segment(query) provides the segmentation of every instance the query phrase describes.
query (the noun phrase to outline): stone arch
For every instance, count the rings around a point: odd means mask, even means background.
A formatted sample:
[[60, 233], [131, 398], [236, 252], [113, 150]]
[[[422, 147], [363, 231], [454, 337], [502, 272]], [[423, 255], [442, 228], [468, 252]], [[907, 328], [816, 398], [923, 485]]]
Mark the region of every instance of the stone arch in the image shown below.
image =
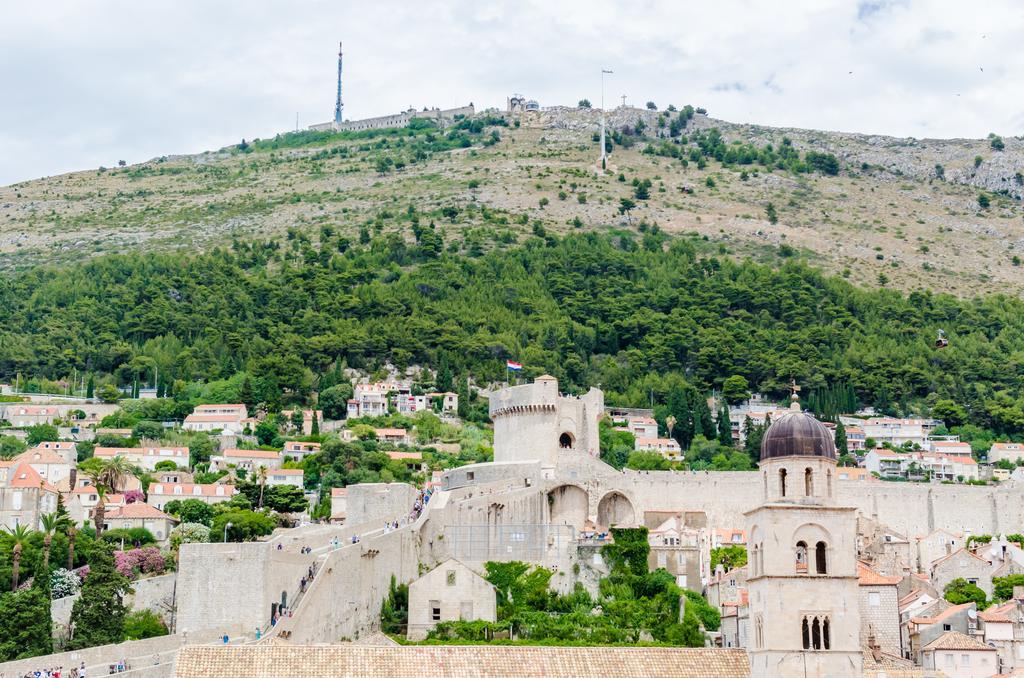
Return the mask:
[[569, 525], [581, 530], [585, 525], [589, 512], [589, 494], [579, 486], [567, 484], [556, 487], [547, 493], [547, 498], [549, 510], [549, 522], [553, 524], [562, 524]]
[[575, 449], [575, 437], [570, 431], [563, 431], [559, 436], [558, 443], [560, 449]]
[[632, 525], [636, 523], [636, 512], [632, 503], [623, 493], [616, 491], [612, 491], [605, 495], [598, 504], [598, 523], [603, 526], [624, 525]]

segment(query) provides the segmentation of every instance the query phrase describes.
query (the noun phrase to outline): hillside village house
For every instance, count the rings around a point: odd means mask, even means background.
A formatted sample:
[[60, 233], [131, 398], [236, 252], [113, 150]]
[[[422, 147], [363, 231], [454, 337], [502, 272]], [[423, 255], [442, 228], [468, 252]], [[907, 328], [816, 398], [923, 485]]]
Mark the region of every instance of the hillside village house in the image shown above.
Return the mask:
[[930, 570], [932, 563], [964, 547], [966, 543], [963, 534], [953, 533], [943, 529], [936, 529], [927, 535], [917, 538], [917, 570], [922, 572]]
[[[67, 501], [66, 507], [72, 520], [77, 524], [87, 523], [91, 525], [94, 517], [94, 511], [100, 499], [94, 488], [90, 485], [83, 485], [72, 490]], [[106, 510], [111, 508], [126, 505], [125, 495], [118, 493], [106, 494], [104, 501]]]
[[75, 466], [67, 462], [64, 456], [52, 450], [37, 448], [33, 448], [19, 455], [16, 459], [21, 462], [27, 463], [45, 480], [53, 485], [61, 492], [68, 492], [72, 489], [73, 479], [72, 475], [76, 470]]
[[668, 459], [674, 461], [678, 461], [684, 458], [679, 444], [674, 438], [644, 438], [636, 437], [633, 450], [638, 451], [656, 452]]
[[720, 563], [708, 583], [707, 590], [707, 599], [711, 605], [721, 610], [724, 604], [730, 602], [734, 603], [741, 600], [741, 596], [746, 592], [747, 570], [746, 566], [737, 567], [727, 571]]
[[77, 443], [70, 441], [44, 441], [36, 445], [32, 450], [45, 450], [50, 451], [59, 455], [70, 465], [76, 465], [78, 461], [77, 456]]
[[970, 456], [925, 451], [899, 452], [883, 448], [874, 448], [865, 455], [864, 466], [871, 472], [876, 473], [885, 478], [897, 478], [924, 479], [928, 477], [938, 481], [966, 481], [979, 479], [978, 463]]
[[459, 620], [469, 621], [480, 620], [492, 622], [496, 621], [496, 590], [492, 584], [458, 560], [448, 559], [409, 585], [408, 639], [421, 641], [439, 622]]
[[219, 430], [225, 433], [239, 435], [248, 427], [254, 425], [254, 421], [249, 418], [247, 409], [244, 404], [208, 404], [196, 406], [192, 414], [188, 415], [183, 422], [182, 428], [188, 431], [209, 432]]
[[55, 406], [33, 405], [16, 405], [6, 407], [6, 417], [13, 427], [18, 428], [23, 428], [41, 424], [50, 424], [61, 417], [60, 411]]
[[25, 525], [38, 530], [42, 514], [51, 513], [56, 510], [59, 493], [56, 487], [42, 478], [28, 463], [16, 460], [0, 461], [0, 528], [10, 529], [20, 525]]
[[277, 486], [288, 485], [300, 488], [304, 488], [304, 471], [301, 469], [277, 469], [272, 471], [268, 471], [266, 478], [266, 484], [269, 486]]
[[903, 654], [900, 630], [900, 619], [898, 587], [902, 580], [902, 576], [888, 576], [878, 572], [863, 563], [858, 563], [858, 574], [859, 594], [858, 607], [861, 618], [861, 627], [860, 636], [862, 646], [868, 646], [869, 638], [873, 638], [875, 643], [884, 653], [902, 658]]
[[869, 469], [860, 467], [837, 467], [836, 472], [837, 479], [842, 481], [873, 482], [877, 481]]
[[392, 402], [396, 410], [400, 414], [409, 415], [420, 411], [429, 410], [431, 407], [430, 399], [426, 394], [418, 395], [413, 395], [409, 389], [402, 389], [393, 397]]
[[959, 456], [972, 457], [973, 452], [969, 443], [963, 442], [956, 440], [929, 440], [927, 446], [930, 451], [955, 456]]
[[677, 585], [701, 593], [710, 579], [710, 537], [706, 528], [689, 526], [681, 514], [669, 518], [648, 533], [648, 542], [650, 547], [649, 562], [651, 570], [663, 568], [674, 577]]
[[[312, 435], [314, 413], [317, 420], [318, 426], [322, 425], [323, 419], [323, 415], [321, 410], [302, 409], [303, 421], [301, 431], [302, 435]], [[282, 410], [281, 417], [291, 425], [293, 410]]]
[[112, 458], [118, 456], [124, 457], [131, 463], [148, 471], [155, 471], [156, 464], [162, 461], [173, 461], [177, 467], [189, 468], [190, 451], [188, 447], [150, 447], [128, 448], [98, 447], [94, 451], [94, 456], [98, 458]]
[[104, 516], [104, 529], [122, 529], [143, 528], [149, 531], [156, 538], [157, 542], [162, 544], [166, 543], [171, 530], [177, 522], [173, 517], [150, 505], [139, 502], [106, 508]]
[[954, 631], [964, 634], [973, 634], [976, 629], [977, 606], [973, 601], [959, 605], [952, 605], [941, 599], [922, 612], [920, 616], [911, 617], [907, 627], [909, 658], [919, 663], [923, 660], [922, 653], [924, 648], [947, 632]]
[[630, 417], [626, 419], [626, 427], [617, 427], [617, 430], [622, 430], [633, 434], [635, 438], [655, 439], [659, 437], [658, 432], [658, 424], [652, 417]]
[[331, 513], [330, 522], [343, 523], [345, 520], [347, 512], [347, 488], [331, 488]]
[[181, 483], [177, 484], [163, 483], [151, 483], [147, 495], [147, 504], [163, 510], [168, 502], [174, 500], [196, 499], [208, 504], [214, 504], [230, 500], [237, 492], [234, 486], [221, 484], [201, 484]]
[[397, 384], [379, 383], [372, 384], [356, 384], [353, 389], [353, 398], [347, 401], [347, 418], [382, 416], [388, 414], [388, 392], [399, 389]]
[[316, 442], [287, 441], [282, 452], [283, 458], [295, 461], [302, 461], [307, 455], [320, 452], [321, 444]]
[[743, 589], [739, 593], [739, 600], [722, 602], [720, 614], [720, 624], [721, 646], [727, 648], [744, 648], [748, 646], [749, 619], [749, 596], [747, 590]]
[[922, 651], [922, 666], [927, 671], [941, 671], [941, 675], [951, 678], [989, 678], [998, 671], [998, 660], [996, 648], [987, 645], [974, 637], [955, 631], [948, 631], [925, 646]]
[[275, 451], [261, 450], [226, 449], [219, 455], [211, 457], [211, 466], [223, 471], [231, 466], [249, 473], [254, 473], [256, 469], [263, 467], [269, 470], [281, 468], [282, 462], [282, 453]]
[[993, 464], [1002, 461], [1007, 461], [1015, 464], [1019, 459], [1024, 459], [1024, 444], [1020, 443], [997, 442], [992, 444], [987, 454], [988, 462]]
[[407, 445], [411, 443], [411, 440], [407, 430], [402, 428], [377, 428], [375, 431], [378, 442], [385, 442], [397, 445]]
[[868, 419], [861, 422], [865, 438], [875, 440], [877, 444], [888, 443], [896, 447], [900, 447], [907, 443], [921, 447], [925, 446], [927, 437], [931, 430], [942, 422], [920, 419], [903, 419], [882, 417]]
[[425, 394], [431, 402], [440, 402], [441, 411], [446, 413], [457, 412], [458, 408], [458, 394], [450, 392], [434, 392]]
[[847, 449], [851, 452], [856, 452], [863, 451], [865, 447], [866, 436], [863, 427], [851, 425], [846, 427], [845, 430], [847, 441]]
[[712, 548], [716, 548], [733, 545], [746, 546], [747, 540], [746, 531], [741, 529], [719, 528], [712, 529]]
[[997, 649], [1001, 669], [1005, 672], [1021, 669], [1024, 665], [1024, 587], [1015, 587], [1012, 599], [1000, 605], [993, 605], [986, 610], [978, 613], [982, 634], [982, 640], [987, 645]]
[[990, 563], [984, 559], [965, 548], [961, 549], [932, 563], [930, 570], [932, 584], [939, 591], [944, 591], [946, 586], [955, 579], [964, 579], [980, 588], [988, 597], [992, 596], [993, 586]]
[[1008, 541], [1005, 535], [1001, 535], [987, 544], [975, 544], [974, 552], [979, 556], [990, 563], [992, 577], [1002, 577], [1019, 574], [1024, 574], [1024, 550], [1016, 543]]

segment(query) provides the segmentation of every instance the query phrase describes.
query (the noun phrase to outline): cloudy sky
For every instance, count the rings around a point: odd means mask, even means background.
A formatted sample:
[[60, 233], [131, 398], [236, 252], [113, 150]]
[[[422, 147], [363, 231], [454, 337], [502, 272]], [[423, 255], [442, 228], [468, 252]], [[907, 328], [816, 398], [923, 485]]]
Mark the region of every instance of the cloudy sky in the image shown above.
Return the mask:
[[1002, 0], [968, 3], [957, 0], [715, 0], [564, 1], [438, 0], [356, 2], [347, 0], [52, 0], [36, 3], [3, 0], [0, 11], [0, 185], [66, 171], [145, 160], [159, 155], [197, 152], [294, 128], [328, 120], [333, 116], [337, 42], [345, 41], [345, 118], [369, 117], [412, 106], [504, 106], [506, 95], [517, 91], [546, 105], [574, 103], [585, 96], [598, 104], [601, 67], [615, 70], [607, 79], [606, 102], [611, 105], [627, 94], [627, 102], [705, 106], [712, 116], [732, 121], [922, 137], [984, 136], [991, 130], [1007, 136], [1024, 134], [1024, 1]]

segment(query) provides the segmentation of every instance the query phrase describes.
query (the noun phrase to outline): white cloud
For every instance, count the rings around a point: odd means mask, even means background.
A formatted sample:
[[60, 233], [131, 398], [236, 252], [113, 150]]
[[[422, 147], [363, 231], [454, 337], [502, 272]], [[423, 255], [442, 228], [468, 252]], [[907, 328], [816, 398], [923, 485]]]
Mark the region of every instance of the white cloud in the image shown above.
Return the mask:
[[585, 96], [598, 104], [601, 67], [612, 68], [605, 100], [611, 106], [625, 92], [628, 101], [703, 105], [716, 117], [742, 122], [917, 136], [983, 136], [990, 131], [1018, 135], [1024, 114], [1024, 51], [1017, 46], [1024, 31], [1024, 6], [1014, 0], [991, 0], [983, 9], [953, 0], [792, 0], [786, 3], [727, 0], [713, 3], [516, 0], [483, 3], [466, 0], [395, 2], [224, 0], [95, 1], [53, 0], [45, 4], [13, 3], [0, 14], [0, 78], [4, 94], [0, 115], [0, 184], [48, 174], [211, 148], [292, 128], [298, 112], [301, 126], [329, 119], [333, 113], [335, 54], [338, 40], [345, 40], [345, 116], [353, 118], [389, 113], [411, 105], [503, 106], [506, 95], [519, 91], [546, 104], [569, 104]]

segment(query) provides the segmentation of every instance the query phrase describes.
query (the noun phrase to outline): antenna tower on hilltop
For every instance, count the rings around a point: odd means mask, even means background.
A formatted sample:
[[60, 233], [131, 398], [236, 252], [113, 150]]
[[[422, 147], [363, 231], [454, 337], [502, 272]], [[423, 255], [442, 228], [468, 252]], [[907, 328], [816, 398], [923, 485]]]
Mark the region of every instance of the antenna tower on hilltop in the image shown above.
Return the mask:
[[334, 119], [335, 125], [340, 125], [343, 121], [342, 83], [342, 70], [343, 62], [342, 43], [339, 42], [338, 62], [336, 102]]

